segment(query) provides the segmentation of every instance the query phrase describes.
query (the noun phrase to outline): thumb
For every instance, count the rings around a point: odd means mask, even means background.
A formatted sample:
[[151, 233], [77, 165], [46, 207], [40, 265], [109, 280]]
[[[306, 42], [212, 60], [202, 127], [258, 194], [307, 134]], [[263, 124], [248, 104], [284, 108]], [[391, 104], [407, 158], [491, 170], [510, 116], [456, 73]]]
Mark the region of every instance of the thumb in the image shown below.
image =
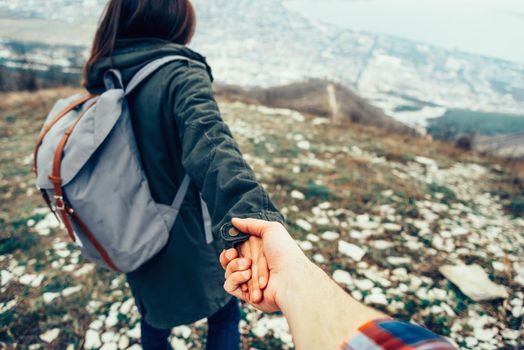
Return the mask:
[[241, 232], [259, 237], [262, 237], [271, 227], [271, 222], [261, 220], [257, 219], [245, 219], [233, 218], [232, 223], [235, 227], [241, 231]]

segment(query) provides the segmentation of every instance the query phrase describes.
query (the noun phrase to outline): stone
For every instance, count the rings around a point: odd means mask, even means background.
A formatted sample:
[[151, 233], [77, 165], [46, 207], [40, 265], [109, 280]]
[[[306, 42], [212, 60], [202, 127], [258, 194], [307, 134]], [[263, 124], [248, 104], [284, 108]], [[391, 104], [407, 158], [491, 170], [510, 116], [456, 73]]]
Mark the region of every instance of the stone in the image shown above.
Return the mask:
[[59, 328], [55, 328], [50, 330], [49, 330], [42, 334], [41, 334], [39, 338], [43, 341], [47, 343], [51, 343], [52, 342], [58, 337], [60, 333], [60, 329]]
[[454, 284], [467, 296], [476, 301], [492, 300], [502, 298], [508, 298], [508, 294], [504, 286], [498, 285], [492, 282], [488, 277], [484, 270], [478, 265], [447, 265], [439, 268], [439, 271], [450, 281]]
[[119, 312], [124, 315], [128, 315], [131, 311], [135, 303], [134, 302], [134, 298], [130, 298], [123, 302], [119, 309]]
[[80, 277], [90, 273], [95, 270], [96, 266], [97, 265], [93, 264], [89, 263], [90, 264], [85, 264], [80, 268], [73, 273], [73, 276], [76, 277]]
[[385, 232], [390, 233], [398, 233], [402, 230], [402, 226], [398, 224], [394, 223], [386, 223], [382, 225], [382, 226]]
[[62, 295], [65, 297], [67, 297], [71, 295], [75, 294], [81, 291], [82, 287], [82, 286], [78, 285], [80, 286], [69, 287], [65, 289], [62, 291]]
[[374, 293], [366, 296], [364, 300], [367, 304], [387, 305], [388, 303], [386, 296], [384, 294]]
[[320, 241], [320, 238], [316, 235], [312, 234], [308, 234], [306, 238], [308, 240], [312, 242], [316, 243]]
[[127, 348], [129, 345], [129, 339], [126, 335], [122, 335], [122, 337], [121, 335], [119, 340], [118, 338], [118, 349], [122, 350], [127, 349]]
[[360, 261], [361, 261], [365, 254], [366, 254], [364, 250], [358, 246], [341, 240], [338, 243], [338, 251], [342, 254], [349, 257], [355, 261], [359, 262]]
[[6, 286], [13, 278], [14, 277], [12, 273], [6, 270], [2, 270], [0, 273], [0, 286]]
[[110, 343], [106, 343], [99, 349], [102, 350], [118, 350], [118, 346], [117, 343], [113, 342], [108, 342]]
[[313, 259], [316, 263], [320, 264], [325, 263], [326, 260], [323, 255], [319, 254], [315, 254], [313, 257]]
[[304, 194], [303, 193], [296, 190], [293, 190], [290, 195], [291, 195], [292, 198], [300, 200], [304, 200], [306, 198]]
[[95, 349], [99, 349], [102, 345], [99, 334], [96, 330], [88, 329], [85, 336], [85, 342], [84, 347], [86, 350]]
[[118, 323], [118, 316], [117, 312], [110, 312], [108, 316], [105, 321], [105, 326], [109, 328], [116, 326]]
[[307, 221], [303, 219], [298, 219], [295, 224], [305, 231], [311, 231], [312, 227], [312, 225]]
[[108, 331], [101, 334], [101, 341], [104, 343], [108, 343], [114, 341], [115, 337], [115, 336], [117, 336], [116, 332]]
[[191, 328], [183, 325], [184, 326], [179, 326], [174, 328], [172, 333], [176, 336], [179, 337], [183, 337], [181, 338], [187, 339], [191, 336], [192, 332]]
[[335, 232], [329, 231], [325, 231], [321, 236], [321, 238], [328, 241], [332, 241], [337, 240], [340, 236], [341, 235]]
[[488, 342], [490, 341], [497, 335], [498, 331], [497, 329], [489, 329], [475, 328], [474, 331], [474, 335], [477, 340], [484, 342]]
[[394, 247], [394, 244], [390, 242], [383, 240], [377, 240], [372, 243], [372, 245], [378, 250], [385, 250]]
[[171, 341], [171, 344], [174, 350], [187, 350], [189, 349], [187, 345], [184, 340], [174, 337]]
[[133, 339], [140, 339], [141, 335], [141, 332], [140, 325], [138, 322], [134, 327], [126, 332], [127, 336]]
[[305, 251], [309, 251], [313, 249], [313, 244], [309, 241], [298, 241], [297, 243], [302, 250]]
[[43, 299], [46, 304], [48, 304], [52, 302], [54, 300], [60, 296], [60, 293], [48, 292], [47, 292], [43, 294]]
[[375, 286], [373, 282], [367, 279], [358, 279], [354, 281], [355, 285], [358, 289], [362, 291], [366, 291], [370, 290]]
[[333, 280], [334, 280], [338, 283], [348, 286], [352, 285], [353, 281], [353, 280], [349, 272], [342, 270], [335, 270], [333, 274]]
[[399, 257], [391, 256], [386, 259], [389, 264], [397, 266], [400, 265], [406, 265], [410, 264], [412, 260], [411, 259], [410, 257]]
[[98, 319], [90, 323], [89, 328], [95, 330], [100, 330], [103, 326], [103, 324], [102, 320]]
[[127, 350], [142, 350], [142, 348], [139, 344], [135, 344], [131, 346], [126, 349]]

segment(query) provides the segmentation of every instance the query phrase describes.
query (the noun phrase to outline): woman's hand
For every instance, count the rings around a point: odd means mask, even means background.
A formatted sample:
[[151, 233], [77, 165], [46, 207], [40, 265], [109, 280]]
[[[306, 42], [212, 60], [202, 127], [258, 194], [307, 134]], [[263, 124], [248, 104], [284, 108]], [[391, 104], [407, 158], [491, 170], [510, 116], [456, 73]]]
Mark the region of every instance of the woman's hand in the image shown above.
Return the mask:
[[238, 248], [239, 256], [243, 258], [248, 259], [251, 263], [251, 277], [249, 281], [241, 286], [244, 298], [250, 302], [256, 304], [261, 302], [263, 297], [263, 291], [266, 287], [269, 279], [269, 271], [266, 259], [264, 253], [262, 239], [256, 236], [252, 236]]

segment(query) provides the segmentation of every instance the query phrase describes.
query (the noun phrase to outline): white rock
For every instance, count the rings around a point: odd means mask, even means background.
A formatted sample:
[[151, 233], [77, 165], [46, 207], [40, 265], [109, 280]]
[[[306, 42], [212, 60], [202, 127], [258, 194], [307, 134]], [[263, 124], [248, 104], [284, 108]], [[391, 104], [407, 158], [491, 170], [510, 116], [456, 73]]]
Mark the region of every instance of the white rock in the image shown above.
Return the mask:
[[313, 257], [313, 260], [317, 263], [321, 264], [325, 262], [326, 260], [323, 255], [319, 254], [315, 254]]
[[0, 273], [0, 286], [6, 286], [13, 278], [14, 277], [12, 273], [6, 270], [2, 270]]
[[394, 223], [386, 223], [382, 225], [382, 226], [385, 231], [389, 233], [397, 233], [401, 231], [402, 230], [402, 226], [398, 224]]
[[43, 299], [46, 304], [48, 304], [50, 303], [55, 299], [60, 296], [60, 293], [48, 292], [47, 292], [43, 294]]
[[390, 242], [383, 240], [377, 240], [372, 243], [374, 247], [378, 250], [385, 250], [394, 247], [394, 244]]
[[99, 319], [92, 321], [91, 324], [89, 326], [90, 329], [97, 330], [97, 331], [101, 329], [103, 326], [103, 321]]
[[34, 287], [39, 287], [41, 284], [45, 276], [43, 275], [37, 275], [28, 274], [21, 276], [19, 279], [19, 283], [20, 283], [27, 286]]
[[0, 314], [5, 312], [11, 309], [15, 306], [16, 306], [17, 302], [16, 298], [13, 299], [9, 301], [4, 303], [0, 303]]
[[90, 264], [85, 264], [80, 268], [73, 273], [73, 276], [76, 277], [80, 277], [85, 275], [95, 270], [96, 266], [97, 265], [93, 264], [89, 263]]
[[118, 313], [116, 312], [110, 312], [108, 316], [105, 321], [105, 326], [109, 328], [116, 326], [118, 323]]
[[297, 242], [300, 248], [304, 251], [309, 251], [313, 249], [313, 244], [309, 241], [299, 241]]
[[99, 349], [102, 350], [118, 350], [118, 346], [117, 343], [113, 342], [108, 342], [110, 343], [106, 343]]
[[508, 298], [508, 294], [505, 288], [492, 282], [482, 268], [478, 265], [457, 265], [455, 266], [447, 265], [439, 268], [439, 271], [449, 280], [453, 283], [467, 296], [476, 301], [491, 300], [501, 298]]
[[411, 263], [411, 258], [409, 257], [399, 257], [391, 256], [386, 259], [389, 264], [397, 266], [400, 265], [406, 265]]
[[302, 192], [295, 190], [293, 190], [290, 195], [291, 195], [292, 198], [300, 200], [304, 200], [306, 198], [304, 194]]
[[296, 144], [299, 149], [305, 150], [309, 150], [311, 147], [311, 145], [309, 141], [304, 140], [297, 142], [297, 144]]
[[86, 350], [93, 349], [97, 349], [101, 347], [102, 345], [99, 334], [96, 330], [88, 329], [85, 336], [85, 342], [84, 347]]
[[358, 289], [362, 291], [366, 291], [370, 290], [375, 286], [373, 282], [367, 279], [358, 279], [354, 281], [355, 285]]
[[171, 344], [174, 350], [187, 350], [189, 349], [188, 346], [184, 340], [175, 337], [171, 340]]
[[477, 338], [473, 337], [466, 337], [465, 340], [466, 344], [468, 348], [472, 348], [476, 346], [478, 343], [478, 342]]
[[62, 291], [62, 295], [65, 297], [67, 297], [71, 295], [75, 294], [81, 291], [82, 290], [82, 286], [78, 285], [80, 286], [69, 287], [65, 289]]
[[123, 350], [127, 348], [128, 348], [130, 342], [129, 338], [125, 335], [121, 335], [118, 342], [118, 349]]
[[330, 231], [325, 231], [321, 236], [321, 238], [325, 240], [332, 241], [337, 240], [340, 236], [338, 233]]
[[142, 347], [140, 345], [136, 344], [133, 345], [126, 349], [127, 350], [142, 350]]
[[505, 271], [505, 267], [504, 263], [497, 261], [492, 261], [492, 266], [494, 270], [499, 272], [503, 272]]
[[349, 272], [342, 270], [335, 270], [333, 274], [333, 280], [334, 280], [338, 283], [343, 284], [347, 286], [349, 286], [352, 284], [353, 280]]
[[281, 339], [285, 344], [291, 345], [292, 341], [290, 333], [288, 324], [284, 317], [271, 317], [265, 316], [256, 322], [251, 331], [259, 338], [263, 338], [267, 335], [269, 331], [272, 331], [276, 339]]
[[46, 236], [50, 234], [52, 229], [59, 228], [60, 224], [56, 218], [53, 213], [48, 213], [44, 218], [44, 219], [40, 221], [34, 226], [34, 230], [40, 235], [42, 236]]
[[429, 168], [436, 169], [434, 168], [438, 169], [437, 162], [434, 160], [426, 157], [420, 156], [418, 156], [414, 158], [414, 161]]
[[489, 329], [475, 328], [474, 331], [474, 335], [477, 340], [484, 342], [488, 342], [492, 339], [497, 335], [498, 331], [497, 329]]
[[115, 336], [117, 336], [116, 332], [108, 331], [103, 333], [102, 333], [101, 337], [101, 341], [104, 343], [108, 343], [114, 341]]
[[361, 261], [365, 254], [366, 254], [364, 250], [358, 246], [355, 245], [341, 240], [338, 243], [338, 252], [349, 257], [355, 261]]
[[312, 227], [312, 225], [307, 221], [303, 219], [299, 219], [296, 221], [296, 225], [303, 229], [303, 230], [307, 231], [311, 231]]
[[507, 328], [501, 331], [501, 334], [503, 338], [513, 340], [517, 340], [519, 337], [519, 332], [520, 331]]
[[172, 333], [176, 336], [181, 337], [185, 339], [187, 339], [191, 336], [192, 332], [191, 328], [187, 326], [179, 326], [174, 328]]
[[320, 241], [320, 238], [316, 235], [312, 234], [308, 234], [306, 238], [308, 240], [315, 243]]
[[47, 343], [51, 343], [52, 342], [58, 337], [60, 333], [60, 329], [59, 328], [55, 328], [50, 330], [49, 330], [42, 334], [41, 334], [39, 338], [43, 341]]
[[134, 328], [131, 329], [126, 332], [127, 336], [128, 336], [133, 339], [140, 339], [141, 335], [140, 323], [137, 323]]
[[386, 305], [389, 303], [388, 302], [385, 295], [384, 294], [372, 293], [374, 294], [370, 294], [365, 297], [365, 303], [372, 304], [382, 305]]
[[119, 309], [119, 312], [124, 315], [129, 315], [134, 305], [135, 305], [134, 298], [130, 298], [125, 301], [122, 304]]

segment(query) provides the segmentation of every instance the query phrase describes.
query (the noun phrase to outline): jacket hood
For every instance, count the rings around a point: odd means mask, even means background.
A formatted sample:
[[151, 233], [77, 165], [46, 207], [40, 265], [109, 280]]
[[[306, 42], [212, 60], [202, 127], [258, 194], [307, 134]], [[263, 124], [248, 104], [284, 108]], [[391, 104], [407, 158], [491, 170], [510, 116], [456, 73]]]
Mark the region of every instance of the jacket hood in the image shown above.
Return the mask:
[[152, 39], [121, 39], [117, 40], [112, 57], [105, 57], [91, 67], [86, 80], [86, 86], [87, 90], [93, 93], [99, 93], [105, 90], [103, 77], [105, 72], [110, 69], [116, 69], [121, 72], [124, 83], [128, 82], [134, 74], [149, 62], [162, 57], [170, 55], [180, 55], [205, 64], [211, 80], [213, 80], [211, 68], [207, 63], [205, 57], [185, 46], [169, 42], [164, 40], [151, 38]]

